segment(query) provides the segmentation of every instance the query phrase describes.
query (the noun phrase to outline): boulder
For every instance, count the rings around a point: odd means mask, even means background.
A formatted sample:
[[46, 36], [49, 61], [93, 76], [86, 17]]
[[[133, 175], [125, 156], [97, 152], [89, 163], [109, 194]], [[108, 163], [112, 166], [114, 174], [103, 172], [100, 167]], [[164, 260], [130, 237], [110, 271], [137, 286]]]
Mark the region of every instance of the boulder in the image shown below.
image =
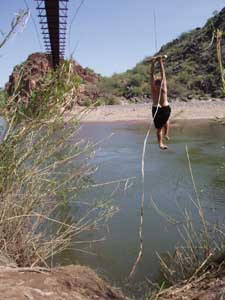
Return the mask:
[[0, 299], [9, 300], [56, 300], [112, 300], [110, 299], [119, 300], [126, 299], [119, 290], [114, 288], [98, 277], [96, 273], [88, 267], [76, 266], [70, 266], [52, 269], [34, 268], [22, 268], [0, 267]]

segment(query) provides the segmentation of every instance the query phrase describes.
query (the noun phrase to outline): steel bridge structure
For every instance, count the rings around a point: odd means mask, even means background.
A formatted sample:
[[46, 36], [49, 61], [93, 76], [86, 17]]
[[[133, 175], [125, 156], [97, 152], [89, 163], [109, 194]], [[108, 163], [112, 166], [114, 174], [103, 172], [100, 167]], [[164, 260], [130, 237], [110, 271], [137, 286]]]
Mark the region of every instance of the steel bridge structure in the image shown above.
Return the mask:
[[37, 4], [36, 8], [38, 11], [39, 22], [41, 26], [41, 30], [45, 47], [46, 53], [50, 54], [52, 58], [52, 62], [54, 69], [59, 65], [60, 59], [64, 58], [66, 42], [67, 19], [68, 11], [68, 0], [34, 0]]

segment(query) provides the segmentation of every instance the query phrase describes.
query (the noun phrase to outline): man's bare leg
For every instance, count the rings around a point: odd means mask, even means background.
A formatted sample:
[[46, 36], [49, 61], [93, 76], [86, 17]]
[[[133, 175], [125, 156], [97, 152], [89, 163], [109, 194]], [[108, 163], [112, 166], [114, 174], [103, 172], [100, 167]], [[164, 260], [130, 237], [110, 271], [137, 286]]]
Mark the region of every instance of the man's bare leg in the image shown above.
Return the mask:
[[164, 149], [162, 150], [169, 148], [167, 146], [163, 144], [162, 139], [162, 128], [158, 129], [157, 130], [157, 137], [160, 149]]
[[169, 135], [169, 120], [168, 120], [165, 125], [164, 128], [164, 132], [165, 138], [168, 142], [170, 140]]

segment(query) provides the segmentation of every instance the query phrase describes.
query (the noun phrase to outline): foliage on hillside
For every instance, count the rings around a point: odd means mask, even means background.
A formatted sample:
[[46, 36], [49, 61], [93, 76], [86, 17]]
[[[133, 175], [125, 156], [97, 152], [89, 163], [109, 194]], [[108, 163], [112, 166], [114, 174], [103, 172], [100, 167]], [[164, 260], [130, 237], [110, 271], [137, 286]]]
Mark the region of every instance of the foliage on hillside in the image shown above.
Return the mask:
[[[202, 28], [197, 28], [189, 32], [183, 33], [176, 39], [162, 47], [156, 55], [168, 55], [166, 62], [166, 71], [168, 82], [168, 92], [170, 98], [198, 98], [203, 99], [209, 97], [219, 97], [223, 96], [220, 71], [218, 66], [216, 46], [216, 40], [214, 39], [212, 45], [211, 43], [214, 32], [216, 28], [225, 29], [225, 7], [220, 13], [216, 13], [214, 17], [210, 18]], [[113, 95], [117, 97], [123, 97], [130, 100], [140, 99], [145, 100], [150, 97], [149, 74], [149, 63], [144, 60], [137, 64], [133, 69], [121, 74], [115, 74], [109, 78], [104, 78], [100, 81], [99, 86], [100, 93], [103, 97], [109, 97]], [[225, 57], [225, 37], [222, 40], [222, 56]], [[225, 61], [224, 57], [223, 65]]]

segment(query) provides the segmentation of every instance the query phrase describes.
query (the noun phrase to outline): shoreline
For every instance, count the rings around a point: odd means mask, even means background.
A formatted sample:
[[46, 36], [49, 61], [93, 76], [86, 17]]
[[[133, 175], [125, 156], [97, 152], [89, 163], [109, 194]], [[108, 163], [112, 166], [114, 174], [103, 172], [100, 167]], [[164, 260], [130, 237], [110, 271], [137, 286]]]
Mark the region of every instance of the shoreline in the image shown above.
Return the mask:
[[[82, 123], [90, 123], [121, 122], [137, 122], [150, 121], [152, 120], [151, 111], [151, 103], [146, 103], [144, 104], [130, 104], [112, 105], [108, 105], [100, 106], [92, 108], [87, 108], [78, 106], [74, 107], [72, 111], [67, 115], [71, 116], [75, 115], [80, 114], [79, 118]], [[205, 101], [201, 100], [193, 100], [189, 102], [182, 102], [174, 101], [170, 103], [172, 111], [170, 119], [171, 121], [180, 120], [210, 120], [218, 118], [225, 118], [225, 100], [209, 100]]]

